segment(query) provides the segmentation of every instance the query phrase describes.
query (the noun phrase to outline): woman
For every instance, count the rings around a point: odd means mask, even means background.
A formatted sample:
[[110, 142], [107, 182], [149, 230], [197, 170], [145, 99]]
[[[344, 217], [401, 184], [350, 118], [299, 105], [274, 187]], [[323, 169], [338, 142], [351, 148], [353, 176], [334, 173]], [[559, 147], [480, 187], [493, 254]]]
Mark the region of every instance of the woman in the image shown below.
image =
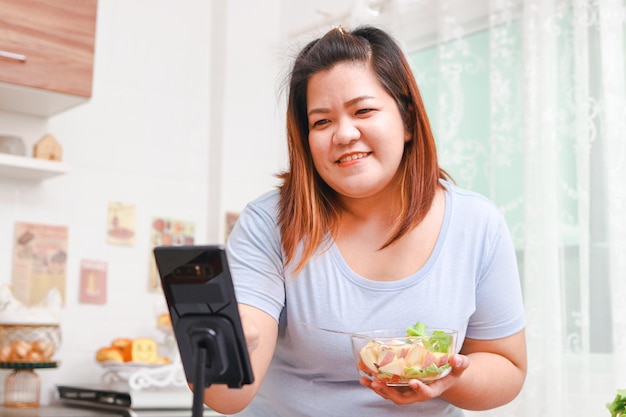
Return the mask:
[[[400, 48], [387, 33], [372, 27], [362, 27], [350, 32], [337, 28], [305, 46], [296, 59], [290, 77], [287, 117], [289, 169], [281, 174], [282, 186], [250, 203], [242, 213], [226, 244], [256, 382], [237, 390], [215, 385], [205, 391], [205, 403], [217, 412], [255, 416], [462, 416], [462, 409], [488, 409], [510, 402], [520, 391], [527, 372], [523, 306], [514, 250], [504, 219], [493, 203], [474, 193], [457, 188], [438, 165], [434, 139], [414, 77]], [[451, 374], [428, 385], [413, 379], [407, 387], [390, 387], [363, 377], [359, 379], [347, 332], [411, 326], [419, 320], [431, 327], [453, 328], [459, 330], [459, 353], [450, 358]]]

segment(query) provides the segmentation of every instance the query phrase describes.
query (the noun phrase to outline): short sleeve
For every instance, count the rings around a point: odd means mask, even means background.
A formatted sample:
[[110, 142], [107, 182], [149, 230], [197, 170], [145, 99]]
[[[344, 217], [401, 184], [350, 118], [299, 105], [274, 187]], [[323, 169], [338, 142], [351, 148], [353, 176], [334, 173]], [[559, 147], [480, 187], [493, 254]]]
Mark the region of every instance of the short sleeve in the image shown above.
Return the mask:
[[226, 245], [228, 259], [238, 302], [259, 308], [274, 317], [277, 321], [285, 304], [285, 294], [283, 272], [283, 259], [279, 234], [276, 222], [276, 208], [277, 194], [272, 193], [258, 199], [248, 205], [241, 213], [230, 235]]
[[525, 317], [519, 270], [514, 247], [511, 237], [503, 216], [499, 215], [488, 240], [476, 288], [476, 309], [470, 318], [466, 337], [478, 339], [493, 339], [509, 336], [523, 329], [525, 325]]

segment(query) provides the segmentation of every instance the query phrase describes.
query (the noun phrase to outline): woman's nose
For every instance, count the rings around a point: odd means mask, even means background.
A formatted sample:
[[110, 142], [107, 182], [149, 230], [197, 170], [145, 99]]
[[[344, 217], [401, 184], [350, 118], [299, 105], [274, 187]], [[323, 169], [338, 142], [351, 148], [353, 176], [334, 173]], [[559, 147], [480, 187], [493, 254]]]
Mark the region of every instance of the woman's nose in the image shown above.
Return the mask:
[[348, 144], [360, 138], [361, 134], [358, 128], [354, 124], [350, 122], [345, 121], [338, 124], [334, 134], [334, 142], [341, 145]]

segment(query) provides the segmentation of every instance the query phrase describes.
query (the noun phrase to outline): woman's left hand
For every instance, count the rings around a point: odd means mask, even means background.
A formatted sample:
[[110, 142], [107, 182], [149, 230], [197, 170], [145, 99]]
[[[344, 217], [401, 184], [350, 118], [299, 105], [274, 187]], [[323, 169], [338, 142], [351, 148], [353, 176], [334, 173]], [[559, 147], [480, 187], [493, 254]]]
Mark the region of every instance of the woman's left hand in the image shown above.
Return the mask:
[[464, 355], [456, 354], [450, 359], [449, 363], [452, 368], [450, 374], [445, 377], [427, 384], [415, 379], [409, 381], [408, 387], [392, 387], [388, 386], [383, 382], [363, 377], [360, 380], [361, 385], [368, 387], [383, 398], [391, 401], [396, 404], [401, 405], [409, 404], [417, 402], [421, 402], [438, 397], [457, 382], [460, 377], [470, 364], [470, 359]]

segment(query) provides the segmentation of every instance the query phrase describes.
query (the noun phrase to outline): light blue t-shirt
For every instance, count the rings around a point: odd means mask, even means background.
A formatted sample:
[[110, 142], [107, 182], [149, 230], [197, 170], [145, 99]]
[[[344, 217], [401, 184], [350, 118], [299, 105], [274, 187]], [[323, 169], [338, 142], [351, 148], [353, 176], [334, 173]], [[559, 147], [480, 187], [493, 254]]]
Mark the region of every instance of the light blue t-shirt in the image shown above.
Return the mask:
[[440, 399], [400, 406], [383, 399], [360, 384], [349, 335], [318, 330], [315, 326], [347, 333], [384, 328], [405, 328], [421, 320], [431, 328], [450, 328], [459, 330], [458, 351], [466, 336], [475, 339], [494, 339], [512, 335], [525, 327], [524, 311], [515, 252], [504, 218], [496, 206], [484, 197], [442, 181], [446, 188], [445, 213], [441, 231], [431, 256], [419, 271], [401, 280], [390, 282], [371, 281], [350, 270], [334, 243], [314, 256], [298, 275], [285, 274], [277, 217], [278, 192], [272, 191], [252, 202], [243, 210], [226, 244], [238, 302], [254, 306], [273, 316], [279, 322], [279, 335], [273, 360], [258, 394], [250, 405], [239, 415], [261, 417], [430, 416], [463, 416], [462, 411]]

